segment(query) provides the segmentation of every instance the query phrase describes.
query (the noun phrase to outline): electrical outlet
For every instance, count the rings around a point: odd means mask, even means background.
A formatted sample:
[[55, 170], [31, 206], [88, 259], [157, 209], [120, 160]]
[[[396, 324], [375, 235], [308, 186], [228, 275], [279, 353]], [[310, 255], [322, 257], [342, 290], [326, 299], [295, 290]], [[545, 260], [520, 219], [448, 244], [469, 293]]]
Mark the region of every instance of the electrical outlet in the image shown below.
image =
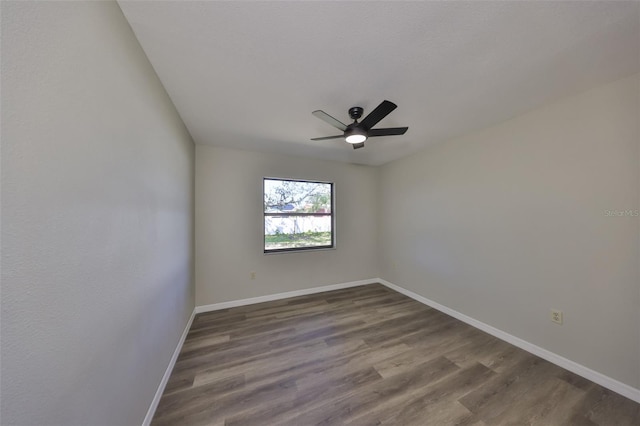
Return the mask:
[[562, 324], [563, 322], [563, 312], [559, 310], [551, 310], [551, 321], [558, 324]]
[[256, 276], [256, 272], [250, 272], [250, 278], [251, 280], [255, 280]]

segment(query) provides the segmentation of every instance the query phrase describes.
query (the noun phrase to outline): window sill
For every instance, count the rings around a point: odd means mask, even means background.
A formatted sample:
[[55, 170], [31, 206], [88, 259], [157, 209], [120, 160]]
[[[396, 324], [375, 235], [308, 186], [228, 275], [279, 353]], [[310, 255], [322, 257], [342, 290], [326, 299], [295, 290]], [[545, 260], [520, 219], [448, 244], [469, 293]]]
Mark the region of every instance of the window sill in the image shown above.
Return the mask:
[[310, 248], [292, 249], [280, 250], [276, 250], [264, 251], [263, 254], [266, 255], [284, 254], [297, 253], [313, 252], [324, 251], [336, 250], [336, 246], [332, 247]]

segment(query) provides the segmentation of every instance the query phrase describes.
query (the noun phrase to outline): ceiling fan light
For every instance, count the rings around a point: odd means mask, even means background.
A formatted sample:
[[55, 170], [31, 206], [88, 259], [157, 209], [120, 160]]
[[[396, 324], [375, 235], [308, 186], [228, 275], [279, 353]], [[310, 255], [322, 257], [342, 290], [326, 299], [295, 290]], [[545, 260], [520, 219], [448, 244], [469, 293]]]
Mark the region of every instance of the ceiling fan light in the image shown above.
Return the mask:
[[361, 143], [365, 141], [366, 141], [367, 137], [365, 133], [359, 129], [355, 128], [356, 129], [352, 129], [349, 131], [345, 132], [345, 140], [347, 143], [354, 144]]
[[358, 134], [354, 134], [346, 137], [346, 142], [353, 144], [364, 142], [367, 139], [366, 136]]

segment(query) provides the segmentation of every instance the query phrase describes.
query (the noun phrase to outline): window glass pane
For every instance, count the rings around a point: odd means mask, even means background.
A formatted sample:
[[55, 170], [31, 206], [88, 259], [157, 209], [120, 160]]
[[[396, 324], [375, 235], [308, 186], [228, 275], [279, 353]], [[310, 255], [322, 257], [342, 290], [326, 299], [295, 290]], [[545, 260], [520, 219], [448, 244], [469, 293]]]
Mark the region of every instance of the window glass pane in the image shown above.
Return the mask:
[[324, 182], [303, 181], [268, 178], [264, 178], [263, 208], [264, 216], [264, 252], [271, 252], [320, 248], [334, 248], [333, 223], [333, 184]]
[[264, 220], [265, 224], [265, 250], [271, 250], [310, 247], [328, 247], [332, 246], [332, 238], [331, 233], [332, 223], [332, 219], [330, 215], [315, 216], [265, 216]]
[[265, 179], [264, 182], [264, 213], [331, 213], [331, 183], [326, 183]]

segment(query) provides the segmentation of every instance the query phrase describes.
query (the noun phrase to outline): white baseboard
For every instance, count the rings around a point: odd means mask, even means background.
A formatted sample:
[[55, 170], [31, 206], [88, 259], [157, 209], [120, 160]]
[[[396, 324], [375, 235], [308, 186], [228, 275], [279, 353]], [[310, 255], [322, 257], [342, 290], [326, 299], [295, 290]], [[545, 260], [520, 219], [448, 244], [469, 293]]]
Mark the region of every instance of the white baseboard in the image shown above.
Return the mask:
[[376, 281], [417, 301], [440, 311], [524, 350], [596, 383], [619, 394], [639, 403], [640, 403], [640, 390], [623, 383], [591, 369], [531, 343], [454, 310], [387, 281], [379, 278]]
[[144, 426], [149, 426], [152, 420], [161, 398], [174, 367], [187, 335], [190, 329], [196, 313], [196, 310], [194, 309], [188, 321], [167, 367], [153, 399], [142, 424]]
[[370, 284], [379, 283], [379, 279], [375, 278], [376, 279], [370, 279], [336, 284], [299, 290], [244, 299], [199, 306], [194, 309], [196, 314], [224, 309], [241, 306], [254, 304], [300, 296], [342, 289]]

